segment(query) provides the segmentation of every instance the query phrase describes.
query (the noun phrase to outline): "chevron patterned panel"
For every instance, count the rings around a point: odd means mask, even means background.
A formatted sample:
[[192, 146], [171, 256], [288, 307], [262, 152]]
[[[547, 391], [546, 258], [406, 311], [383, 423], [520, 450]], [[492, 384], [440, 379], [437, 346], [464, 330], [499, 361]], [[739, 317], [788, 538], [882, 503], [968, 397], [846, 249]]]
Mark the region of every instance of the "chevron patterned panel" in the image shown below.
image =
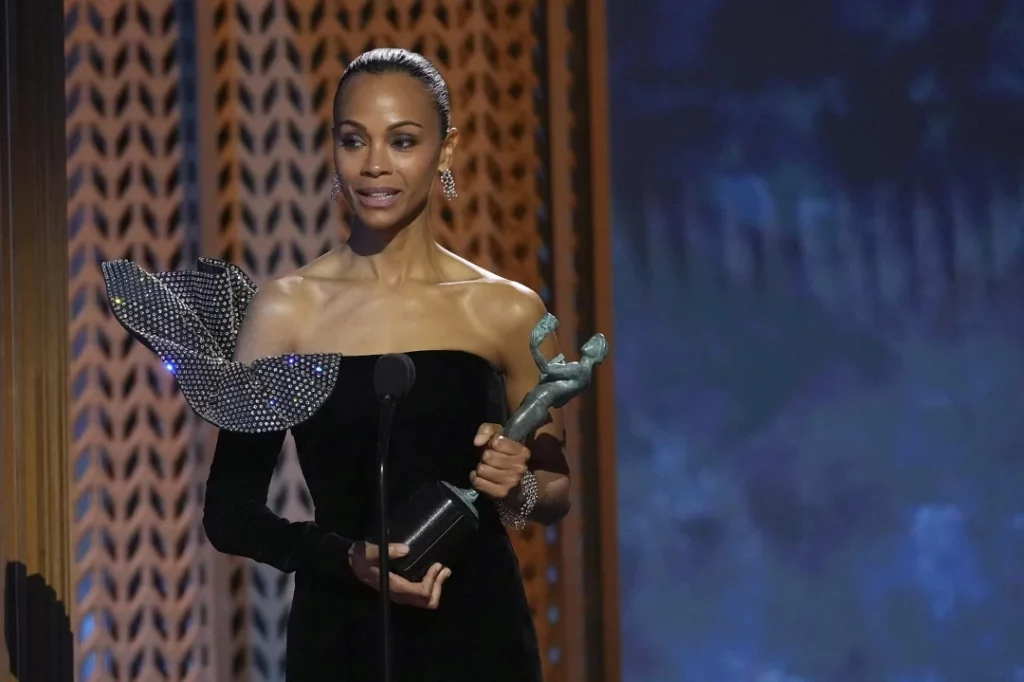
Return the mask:
[[66, 1], [68, 192], [72, 358], [71, 379], [74, 576], [78, 680], [199, 680], [204, 629], [199, 614], [200, 577], [190, 414], [171, 378], [149, 351], [131, 342], [107, 311], [99, 261], [129, 257], [151, 270], [178, 268], [187, 243], [184, 235], [178, 17], [174, 0], [131, 0], [94, 2]]

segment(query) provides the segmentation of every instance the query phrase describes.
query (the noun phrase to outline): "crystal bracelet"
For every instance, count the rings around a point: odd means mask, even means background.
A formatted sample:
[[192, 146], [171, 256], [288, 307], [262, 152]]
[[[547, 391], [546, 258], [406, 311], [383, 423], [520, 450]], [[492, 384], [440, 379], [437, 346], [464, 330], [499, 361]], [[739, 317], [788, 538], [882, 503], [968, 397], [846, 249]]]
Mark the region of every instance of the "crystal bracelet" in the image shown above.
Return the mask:
[[522, 502], [517, 509], [512, 509], [501, 500], [495, 501], [501, 523], [505, 526], [518, 530], [524, 529], [534, 508], [539, 500], [539, 487], [535, 476], [532, 471], [527, 471], [520, 483]]

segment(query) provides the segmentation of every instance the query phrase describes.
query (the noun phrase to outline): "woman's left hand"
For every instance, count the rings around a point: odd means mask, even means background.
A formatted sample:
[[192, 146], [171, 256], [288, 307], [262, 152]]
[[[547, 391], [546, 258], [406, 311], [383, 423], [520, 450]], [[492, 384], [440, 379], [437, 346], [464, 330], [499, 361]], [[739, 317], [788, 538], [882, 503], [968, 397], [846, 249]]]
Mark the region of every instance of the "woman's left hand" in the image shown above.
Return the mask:
[[530, 451], [525, 445], [500, 436], [502, 426], [495, 424], [486, 423], [481, 425], [474, 439], [474, 445], [485, 448], [475, 471], [470, 473], [470, 481], [473, 488], [492, 499], [503, 500], [518, 494], [520, 482], [528, 470], [527, 464], [530, 458]]

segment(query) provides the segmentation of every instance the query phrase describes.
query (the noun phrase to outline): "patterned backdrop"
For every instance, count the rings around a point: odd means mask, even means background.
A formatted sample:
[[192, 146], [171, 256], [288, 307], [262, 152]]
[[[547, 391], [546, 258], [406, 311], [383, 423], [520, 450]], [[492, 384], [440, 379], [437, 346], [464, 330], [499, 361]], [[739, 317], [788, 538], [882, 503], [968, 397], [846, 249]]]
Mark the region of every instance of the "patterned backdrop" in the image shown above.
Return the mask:
[[[66, 0], [66, 25], [71, 283], [74, 582], [80, 680], [282, 680], [285, 627], [293, 581], [271, 568], [217, 555], [207, 546], [199, 525], [203, 483], [214, 433], [194, 419], [170, 377], [147, 350], [131, 342], [106, 310], [99, 261], [129, 257], [151, 271], [190, 267], [199, 253], [232, 260], [260, 281], [281, 275], [329, 250], [342, 236], [344, 217], [329, 198], [331, 105], [336, 84], [348, 59], [373, 46], [397, 45], [421, 51], [438, 64], [452, 89], [455, 123], [463, 133], [454, 169], [460, 199], [453, 205], [434, 201], [434, 223], [441, 241], [458, 252], [540, 291], [558, 311], [573, 345], [577, 328], [573, 293], [553, 280], [577, 284], [572, 254], [561, 267], [551, 259], [550, 176], [563, 172], [571, 192], [572, 158], [560, 168], [541, 168], [549, 128], [545, 39], [555, 25], [561, 45], [570, 43], [565, 3], [422, 0], [372, 3], [354, 0]], [[551, 680], [566, 679], [565, 622], [560, 615], [562, 547], [557, 531], [529, 531], [515, 537]], [[312, 517], [311, 502], [289, 441], [271, 486], [268, 506], [293, 520]], [[571, 121], [564, 122], [558, 139], [572, 140]]]

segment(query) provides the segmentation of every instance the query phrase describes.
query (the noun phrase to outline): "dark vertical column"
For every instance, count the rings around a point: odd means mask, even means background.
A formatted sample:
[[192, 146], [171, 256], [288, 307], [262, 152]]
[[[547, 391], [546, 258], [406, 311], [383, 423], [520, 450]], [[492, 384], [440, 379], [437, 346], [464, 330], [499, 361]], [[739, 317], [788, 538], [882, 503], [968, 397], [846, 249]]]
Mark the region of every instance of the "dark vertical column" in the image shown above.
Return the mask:
[[185, 194], [184, 209], [184, 219], [186, 232], [185, 257], [182, 266], [187, 269], [193, 268], [201, 250], [203, 229], [200, 185], [199, 124], [197, 92], [196, 0], [175, 0], [175, 11], [178, 17], [179, 88], [181, 105], [181, 132], [183, 152], [184, 190]]
[[70, 592], [69, 479], [67, 414], [68, 352], [68, 272], [66, 206], [63, 4], [61, 0], [0, 0], [0, 389], [0, 547], [3, 644], [0, 648], [0, 677], [44, 682], [73, 680], [73, 649], [69, 618], [65, 606]]
[[614, 383], [613, 295], [612, 282], [610, 133], [608, 115], [606, 3], [576, 0], [570, 5], [569, 22], [577, 39], [568, 60], [575, 77], [569, 100], [576, 119], [573, 143], [575, 160], [573, 187], [576, 198], [574, 217], [577, 275], [587, 286], [578, 286], [576, 306], [579, 311], [578, 334], [581, 340], [598, 331], [610, 338], [612, 353], [596, 374], [587, 402], [580, 404], [584, 438], [583, 450], [588, 456], [588, 466], [581, 470], [582, 514], [586, 520], [584, 540], [585, 602], [588, 606], [585, 638], [587, 680], [614, 682], [621, 680], [618, 553], [618, 510]]
[[[548, 211], [542, 224], [550, 230], [551, 306], [560, 320], [559, 340], [571, 354], [594, 333], [612, 334], [610, 186], [605, 5], [601, 0], [551, 0], [543, 4], [547, 18], [541, 35], [546, 112], [544, 116], [544, 176], [540, 184]], [[559, 603], [565, 608], [559, 619], [560, 679], [613, 682], [620, 679], [619, 646], [617, 509], [613, 371], [615, 346], [609, 359], [595, 373], [592, 386], [563, 410], [567, 427], [568, 455], [573, 474], [573, 510], [560, 525], [563, 578], [559, 584]]]

